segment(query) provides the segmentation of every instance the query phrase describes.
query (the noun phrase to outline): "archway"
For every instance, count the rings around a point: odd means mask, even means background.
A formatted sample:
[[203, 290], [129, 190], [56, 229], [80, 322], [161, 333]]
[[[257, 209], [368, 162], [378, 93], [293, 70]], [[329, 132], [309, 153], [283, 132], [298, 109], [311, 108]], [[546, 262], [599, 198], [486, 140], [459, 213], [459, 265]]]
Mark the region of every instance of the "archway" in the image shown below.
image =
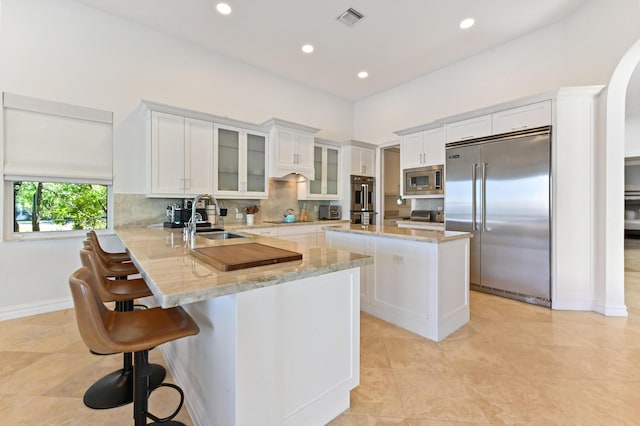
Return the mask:
[[606, 315], [619, 316], [627, 316], [627, 311], [624, 299], [624, 191], [625, 121], [625, 106], [627, 90], [632, 74], [640, 62], [640, 39], [623, 56], [613, 73], [606, 92], [606, 113], [604, 133], [600, 135], [606, 141], [603, 151], [605, 158], [605, 182], [600, 189], [603, 202], [600, 209], [600, 216], [603, 224], [601, 264], [602, 270], [599, 275], [603, 280], [602, 285], [596, 289], [596, 296], [598, 303], [598, 311]]

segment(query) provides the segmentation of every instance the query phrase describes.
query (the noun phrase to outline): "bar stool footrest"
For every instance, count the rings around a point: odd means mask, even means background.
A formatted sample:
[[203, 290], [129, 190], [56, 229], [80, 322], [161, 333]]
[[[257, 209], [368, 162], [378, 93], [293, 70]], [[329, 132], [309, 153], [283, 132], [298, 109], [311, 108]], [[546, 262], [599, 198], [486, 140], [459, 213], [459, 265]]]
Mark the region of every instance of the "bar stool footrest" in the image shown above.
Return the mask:
[[148, 418], [154, 420], [154, 424], [183, 424], [178, 422], [171, 422], [171, 420], [177, 416], [183, 405], [184, 401], [184, 394], [181, 388], [175, 384], [169, 383], [161, 383], [149, 392], [150, 394], [155, 390], [161, 387], [168, 387], [177, 390], [180, 396], [180, 401], [178, 406], [174, 412], [170, 415], [164, 418], [159, 418], [148, 411], [146, 413]]

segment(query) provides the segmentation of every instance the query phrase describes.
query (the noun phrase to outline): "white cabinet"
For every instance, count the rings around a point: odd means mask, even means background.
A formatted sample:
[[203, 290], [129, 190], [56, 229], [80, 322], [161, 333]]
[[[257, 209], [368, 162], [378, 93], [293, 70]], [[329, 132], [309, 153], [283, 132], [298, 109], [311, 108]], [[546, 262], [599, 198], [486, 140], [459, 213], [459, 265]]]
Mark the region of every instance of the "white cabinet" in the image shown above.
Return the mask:
[[[375, 244], [374, 239], [367, 236], [363, 236], [355, 234], [340, 232], [332, 232], [330, 231], [325, 233], [326, 246], [333, 248], [373, 256], [375, 252]], [[375, 281], [375, 264], [361, 267], [360, 278], [360, 294], [361, 306], [365, 306], [371, 303], [373, 299], [373, 293]]]
[[445, 134], [444, 127], [437, 128], [403, 136], [401, 144], [402, 169], [426, 166], [444, 164], [445, 160]]
[[316, 143], [314, 150], [314, 175], [315, 179], [311, 181], [305, 180], [298, 182], [298, 200], [306, 199], [310, 200], [317, 199], [335, 200], [339, 198], [340, 152], [339, 147]]
[[469, 119], [446, 124], [446, 143], [488, 136], [492, 134], [492, 114], [487, 114], [489, 115], [480, 116]]
[[212, 184], [213, 123], [210, 122], [162, 112], [151, 111], [150, 118], [150, 175], [149, 196], [182, 197], [211, 192]]
[[355, 146], [350, 146], [350, 173], [354, 175], [375, 176], [375, 150], [373, 149]]
[[544, 101], [519, 107], [497, 112], [492, 114], [492, 128], [493, 134], [497, 134], [520, 130], [530, 129], [532, 128], [551, 125], [552, 116], [551, 113], [551, 100]]
[[280, 178], [292, 173], [300, 174], [304, 176], [308, 179], [314, 180], [314, 135], [319, 129], [303, 126], [281, 120], [274, 119], [264, 124], [271, 126], [270, 135], [270, 168], [269, 172], [271, 177]]
[[310, 246], [317, 246], [317, 233], [319, 229], [317, 225], [290, 225], [286, 226], [278, 227], [278, 238]]
[[215, 158], [213, 168], [215, 179], [214, 195], [227, 198], [267, 198], [267, 134], [255, 131], [235, 127], [215, 124], [214, 133], [214, 146]]

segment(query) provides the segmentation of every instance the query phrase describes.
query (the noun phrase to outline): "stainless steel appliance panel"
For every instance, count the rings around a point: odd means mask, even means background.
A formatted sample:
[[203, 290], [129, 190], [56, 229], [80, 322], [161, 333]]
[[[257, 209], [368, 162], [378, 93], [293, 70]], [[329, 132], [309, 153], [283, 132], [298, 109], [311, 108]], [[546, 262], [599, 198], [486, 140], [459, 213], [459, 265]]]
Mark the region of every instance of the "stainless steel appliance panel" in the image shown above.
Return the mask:
[[482, 146], [481, 161], [485, 176], [485, 187], [483, 192], [482, 239], [481, 269], [482, 273], [482, 285], [545, 299], [549, 299], [550, 291], [550, 163], [549, 140], [547, 135], [534, 136], [489, 143]]
[[480, 252], [482, 236], [477, 225], [479, 221], [479, 215], [481, 211], [480, 198], [476, 196], [480, 193], [481, 181], [478, 175], [480, 160], [480, 146], [466, 146], [447, 149], [446, 177], [447, 183], [447, 192], [445, 196], [446, 226], [447, 230], [459, 231], [472, 233], [474, 237], [470, 238], [470, 283], [479, 285], [481, 281], [480, 270]]
[[550, 209], [550, 127], [526, 132], [520, 132], [447, 145], [447, 158], [446, 169], [447, 191], [445, 198], [446, 230], [472, 232], [470, 281], [473, 287], [488, 292], [543, 305], [550, 306], [550, 234], [551, 230]]

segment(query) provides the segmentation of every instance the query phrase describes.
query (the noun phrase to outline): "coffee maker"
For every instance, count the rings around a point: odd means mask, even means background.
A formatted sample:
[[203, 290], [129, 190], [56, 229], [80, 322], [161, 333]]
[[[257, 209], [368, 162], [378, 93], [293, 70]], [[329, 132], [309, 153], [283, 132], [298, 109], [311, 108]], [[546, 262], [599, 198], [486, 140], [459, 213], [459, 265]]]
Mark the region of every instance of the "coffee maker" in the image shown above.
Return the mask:
[[[166, 218], [164, 224], [164, 228], [181, 228], [186, 226], [191, 219], [192, 213], [192, 199], [184, 199], [182, 203], [175, 203], [166, 208]], [[196, 228], [210, 228], [211, 226], [206, 208], [198, 208], [196, 205], [196, 212], [195, 216], [196, 222]]]

